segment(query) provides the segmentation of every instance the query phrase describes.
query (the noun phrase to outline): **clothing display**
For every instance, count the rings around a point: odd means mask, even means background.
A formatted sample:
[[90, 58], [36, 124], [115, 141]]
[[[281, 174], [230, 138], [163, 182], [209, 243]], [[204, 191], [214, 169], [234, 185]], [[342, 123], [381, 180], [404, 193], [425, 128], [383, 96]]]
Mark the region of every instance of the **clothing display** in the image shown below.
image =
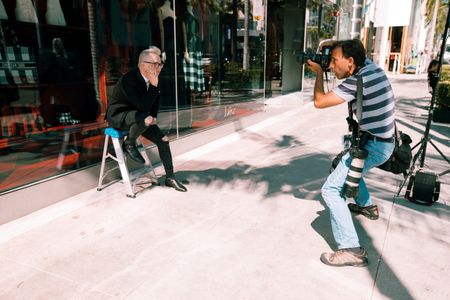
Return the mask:
[[[161, 90], [161, 102], [162, 106], [171, 107], [175, 107], [176, 91], [178, 92], [178, 106], [184, 106], [188, 104], [186, 94], [185, 83], [183, 71], [183, 52], [182, 50], [181, 39], [177, 39], [177, 49], [174, 48], [175, 43], [174, 30], [174, 19], [171, 17], [166, 17], [163, 21], [164, 42], [165, 46], [164, 50], [166, 54], [166, 60], [163, 68], [160, 74], [160, 81], [159, 85]], [[175, 86], [175, 64], [176, 62], [177, 72], [176, 76], [177, 82], [177, 86]], [[176, 19], [177, 24], [179, 24], [180, 20]], [[177, 58], [175, 63], [175, 54]]]
[[164, 19], [168, 17], [170, 17], [174, 18], [175, 16], [175, 14], [171, 6], [171, 4], [169, 0], [166, 0], [161, 7], [159, 7], [160, 12], [162, 19]]
[[149, 16], [150, 8], [148, 7], [138, 12], [134, 12], [131, 16], [131, 33], [130, 31], [131, 38], [131, 42], [133, 46], [143, 47], [147, 48], [151, 43], [152, 39], [151, 32], [152, 31], [148, 29], [151, 27]]
[[203, 65], [203, 56], [202, 52], [199, 51], [195, 52], [189, 52], [189, 62], [183, 61], [183, 67], [185, 76], [186, 86], [192, 91], [201, 92], [205, 90], [205, 79]]
[[54, 25], [65, 26], [67, 25], [59, 0], [47, 0], [46, 20], [47, 24]]
[[186, 13], [186, 21], [187, 45], [189, 56], [189, 62], [183, 61], [183, 65], [185, 76], [186, 84], [188, 88], [192, 91], [201, 92], [205, 90], [205, 82], [203, 64], [202, 42], [199, 36], [199, 22], [197, 18], [191, 13]]
[[2, 19], [7, 20], [8, 18], [5, 8], [2, 1], [0, 0], [0, 19]]
[[35, 9], [31, 0], [17, 0], [16, 2], [16, 6], [15, 13], [17, 22], [18, 21], [34, 23], [38, 23], [38, 20], [37, 15]]
[[129, 42], [128, 37], [128, 31], [127, 27], [128, 21], [128, 11], [123, 9], [120, 4], [120, 1], [116, 0], [111, 1], [110, 8], [111, 32], [112, 38], [114, 42], [119, 46], [127, 46]]
[[186, 15], [185, 21], [187, 38], [187, 47], [189, 52], [195, 52], [202, 51], [202, 41], [200, 35], [200, 24], [198, 18], [192, 13], [187, 12]]
[[87, 0], [73, 0], [71, 1], [65, 0], [60, 1], [61, 8], [67, 25], [77, 27], [81, 26], [83, 27], [87, 26], [88, 20], [87, 21], [88, 16], [87, 9]]

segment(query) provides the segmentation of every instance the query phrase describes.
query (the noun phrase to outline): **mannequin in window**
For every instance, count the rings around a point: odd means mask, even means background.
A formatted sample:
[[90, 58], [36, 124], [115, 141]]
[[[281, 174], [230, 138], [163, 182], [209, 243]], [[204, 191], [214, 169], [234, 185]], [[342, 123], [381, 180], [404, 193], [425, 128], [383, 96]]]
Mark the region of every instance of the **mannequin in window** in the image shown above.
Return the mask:
[[79, 66], [81, 65], [72, 51], [67, 51], [64, 43], [61, 38], [57, 37], [52, 39], [51, 48], [51, 52], [45, 51], [40, 54], [39, 68], [40, 82], [45, 84], [40, 88], [40, 112], [45, 121], [48, 126], [71, 125], [94, 120], [98, 117], [99, 107], [92, 84], [87, 81], [83, 75]]
[[130, 38], [133, 51], [130, 51], [130, 62], [138, 62], [139, 50], [148, 48], [148, 44], [149, 45], [153, 43], [152, 34], [151, 30], [148, 29], [151, 28], [150, 7], [149, 0], [134, 0], [130, 2]]
[[[108, 22], [110, 26], [110, 30], [107, 31], [107, 35], [110, 35], [111, 39], [111, 44], [108, 48], [107, 58], [110, 70], [108, 76], [112, 81], [117, 80], [120, 76], [128, 71], [131, 65], [130, 60], [130, 50], [131, 40], [129, 28], [130, 24], [130, 1], [113, 0], [109, 1], [109, 9]], [[106, 4], [105, 7], [108, 7]]]
[[47, 0], [46, 19], [47, 24], [53, 25], [66, 26], [66, 21], [59, 0]]
[[31, 0], [17, 0], [16, 3], [15, 13], [17, 22], [18, 21], [34, 23], [38, 23], [38, 20], [35, 9]]
[[[165, 43], [165, 33], [164, 20], [169, 17], [175, 19], [176, 19], [176, 15], [171, 6], [171, 1], [169, 0], [165, 0], [158, 10], [158, 20], [159, 22], [162, 52], [162, 58], [164, 62], [166, 60]], [[184, 22], [182, 22], [182, 29], [183, 45], [185, 46], [187, 42], [186, 39], [186, 27]], [[186, 48], [184, 48], [184, 54], [185, 60], [189, 60], [188, 53], [188, 52]]]
[[189, 59], [184, 61], [184, 69], [186, 84], [192, 100], [194, 99], [196, 94], [205, 91], [204, 79], [205, 81], [203, 63], [202, 42], [200, 34], [200, 24], [198, 18], [194, 13], [192, 5], [190, 0], [188, 0], [187, 5], [185, 21], [186, 25], [187, 41], [188, 57]]
[[3, 4], [2, 0], [0, 0], [0, 19], [7, 20], [8, 20], [8, 16], [6, 12], [6, 10]]
[[[171, 108], [175, 107], [176, 96], [175, 93], [178, 92], [178, 106], [185, 106], [188, 104], [186, 92], [182, 61], [189, 59], [187, 55], [186, 40], [186, 29], [183, 18], [177, 17], [172, 7], [171, 1], [167, 0], [160, 3], [156, 11], [158, 19], [162, 60], [166, 63], [160, 74], [161, 105], [167, 108]], [[174, 36], [174, 22], [176, 26], [177, 37]], [[176, 6], [181, 6], [183, 1], [179, 1]], [[177, 86], [175, 86], [175, 75], [176, 77]], [[175, 65], [176, 67], [176, 75], [175, 72]]]
[[[52, 51], [54, 54], [59, 68], [63, 70], [63, 73], [69, 73], [69, 69], [73, 68], [70, 61], [69, 62], [69, 57], [64, 45], [64, 44], [61, 38], [54, 38], [52, 41]], [[59, 78], [57, 79], [62, 80], [60, 76]], [[65, 74], [61, 74], [62, 77]], [[69, 80], [65, 80], [63, 81], [67, 81]]]
[[161, 55], [162, 61], [165, 62], [167, 57], [166, 58], [165, 45], [165, 31], [164, 24], [163, 20], [167, 19], [168, 17], [172, 18], [176, 18], [175, 16], [175, 12], [172, 10], [170, 1], [167, 0], [163, 2], [163, 3], [157, 10], [160, 32], [161, 42], [160, 40], [162, 54]]

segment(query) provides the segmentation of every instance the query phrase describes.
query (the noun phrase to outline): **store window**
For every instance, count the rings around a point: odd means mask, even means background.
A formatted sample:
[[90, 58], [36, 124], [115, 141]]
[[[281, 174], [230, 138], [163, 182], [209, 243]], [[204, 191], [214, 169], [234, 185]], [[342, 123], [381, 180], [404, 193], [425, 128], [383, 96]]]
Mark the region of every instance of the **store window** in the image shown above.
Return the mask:
[[[263, 108], [261, 100], [264, 96], [264, 73], [265, 43], [265, 3], [261, 0], [231, 0], [218, 2], [214, 1], [200, 1], [193, 0], [187, 3], [193, 6], [193, 17], [199, 22], [195, 40], [197, 44], [189, 43], [188, 48], [196, 51], [201, 55], [202, 59], [199, 65], [204, 73], [204, 86], [195, 88], [192, 84], [192, 79], [188, 90], [189, 102], [191, 106], [191, 130], [198, 130], [211, 125], [253, 113]], [[192, 18], [188, 12], [187, 17], [188, 24], [192, 24]], [[192, 41], [193, 31], [188, 30], [191, 34], [188, 40]]]
[[[102, 125], [100, 113], [101, 109], [94, 86], [87, 1], [1, 0], [0, 5], [0, 180], [0, 192], [88, 165], [98, 160], [98, 147], [94, 146]], [[101, 124], [83, 132], [77, 130], [77, 126], [97, 123]], [[91, 143], [89, 147], [84, 143]]]
[[[336, 32], [337, 20], [339, 16], [339, 7], [333, 2], [337, 1], [308, 1], [306, 13], [306, 33], [305, 50], [313, 53], [318, 52], [318, 47], [321, 41], [328, 39], [335, 39], [339, 32]], [[304, 82], [303, 86], [306, 91], [312, 90], [315, 80], [315, 74], [305, 67], [304, 72]], [[332, 74], [328, 73], [330, 82], [334, 78]]]
[[158, 121], [161, 128], [173, 139], [254, 113], [262, 109], [264, 84], [265, 26], [265, 8], [262, 0], [233, 0], [225, 1], [203, 0], [98, 0], [0, 0], [0, 194], [49, 178], [88, 167], [100, 161], [104, 139], [103, 130], [107, 125], [104, 119], [108, 98], [121, 75], [136, 67], [140, 52], [152, 44], [160, 47], [164, 53], [165, 63], [160, 79], [162, 96]]
[[105, 98], [109, 97], [116, 82], [121, 75], [137, 65], [139, 53], [151, 44], [162, 49], [165, 64], [160, 75], [161, 100], [158, 121], [160, 126], [172, 139], [225, 122], [239, 116], [259, 111], [264, 93], [265, 9], [262, 0], [223, 1], [203, 0], [158, 0], [150, 1], [98, 1], [100, 35], [99, 40], [99, 72], [106, 85]]
[[266, 80], [265, 87], [265, 91], [266, 97], [273, 97], [281, 95], [282, 91], [282, 72], [283, 48], [284, 38], [283, 34], [285, 1], [281, 0], [270, 0], [266, 2], [268, 6], [267, 11], [266, 40], [267, 38], [266, 47], [266, 69], [265, 76]]

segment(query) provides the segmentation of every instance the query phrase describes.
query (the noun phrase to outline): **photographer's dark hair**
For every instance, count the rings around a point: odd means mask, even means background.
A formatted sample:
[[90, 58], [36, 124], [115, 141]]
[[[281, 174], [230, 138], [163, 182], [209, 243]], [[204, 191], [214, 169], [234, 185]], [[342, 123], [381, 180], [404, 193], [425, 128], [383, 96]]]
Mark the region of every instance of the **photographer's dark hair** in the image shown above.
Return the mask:
[[366, 57], [365, 52], [365, 50], [364, 46], [360, 40], [356, 39], [350, 39], [352, 40], [347, 40], [339, 41], [335, 42], [332, 46], [332, 50], [339, 47], [342, 48], [343, 56], [346, 58], [353, 57], [356, 67], [357, 70], [362, 67], [364, 66]]

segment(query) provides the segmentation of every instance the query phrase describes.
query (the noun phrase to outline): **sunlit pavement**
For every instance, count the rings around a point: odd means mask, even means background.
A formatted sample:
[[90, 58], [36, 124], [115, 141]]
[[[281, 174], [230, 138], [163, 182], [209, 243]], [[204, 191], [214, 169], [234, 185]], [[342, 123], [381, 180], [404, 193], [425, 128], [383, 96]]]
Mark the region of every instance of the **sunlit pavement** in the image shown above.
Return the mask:
[[[252, 126], [239, 129], [234, 133], [174, 158], [178, 178], [189, 181], [187, 193], [180, 193], [162, 186], [150, 187], [139, 193], [135, 199], [126, 198], [124, 186], [118, 183], [99, 192], [93, 189], [0, 227], [0, 299], [300, 299], [450, 299], [450, 225], [450, 174], [441, 178], [442, 183], [440, 200], [433, 207], [419, 206], [395, 195], [403, 177], [377, 170], [371, 171], [366, 180], [375, 203], [381, 208], [380, 220], [372, 221], [359, 216], [353, 218], [362, 244], [369, 252], [369, 266], [365, 268], [334, 268], [322, 264], [319, 259], [321, 253], [335, 248], [328, 215], [320, 194], [320, 189], [327, 175], [331, 160], [340, 151], [342, 135], [346, 132], [346, 105], [318, 111], [307, 98], [301, 105], [288, 96], [267, 100], [267, 110], [286, 105], [289, 109]], [[414, 145], [421, 140], [428, 113], [425, 109], [430, 101], [425, 75], [390, 75], [397, 100], [398, 127], [411, 135]], [[450, 156], [450, 125], [434, 123], [431, 130], [432, 141], [445, 155]], [[430, 145], [425, 162], [428, 170], [442, 172], [450, 167]]]

